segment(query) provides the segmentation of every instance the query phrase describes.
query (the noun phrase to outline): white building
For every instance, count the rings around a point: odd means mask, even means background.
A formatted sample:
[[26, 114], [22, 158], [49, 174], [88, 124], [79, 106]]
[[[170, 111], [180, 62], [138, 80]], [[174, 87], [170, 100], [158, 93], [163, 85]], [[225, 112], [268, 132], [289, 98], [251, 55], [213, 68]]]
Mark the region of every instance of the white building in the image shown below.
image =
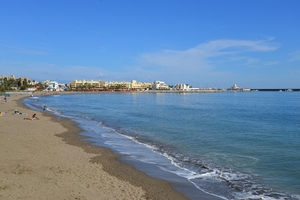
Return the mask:
[[233, 90], [239, 90], [241, 88], [236, 84], [235, 84], [230, 88]]
[[178, 90], [189, 90], [189, 84], [176, 84], [175, 88]]
[[47, 83], [47, 87], [46, 88], [51, 91], [59, 91], [59, 86], [58, 82], [54, 81], [51, 81]]
[[155, 81], [153, 84], [152, 89], [155, 90], [169, 90], [170, 89], [169, 85], [168, 85], [161, 81]]
[[251, 91], [251, 89], [249, 88], [243, 88], [239, 86], [236, 84], [235, 84], [228, 90], [235, 91]]

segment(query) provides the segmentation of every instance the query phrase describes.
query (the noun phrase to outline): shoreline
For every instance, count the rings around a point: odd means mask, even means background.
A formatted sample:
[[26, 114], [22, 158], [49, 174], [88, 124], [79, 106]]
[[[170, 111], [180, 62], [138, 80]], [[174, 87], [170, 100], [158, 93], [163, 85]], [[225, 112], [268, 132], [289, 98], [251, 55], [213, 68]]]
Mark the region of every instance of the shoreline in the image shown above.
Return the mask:
[[[1, 117], [0, 146], [0, 155], [3, 162], [0, 166], [0, 198], [49, 199], [53, 198], [58, 199], [72, 198], [85, 199], [128, 199], [189, 199], [177, 191], [166, 181], [153, 178], [138, 170], [133, 167], [118, 160], [121, 157], [104, 147], [93, 146], [88, 142], [81, 140], [85, 137], [78, 135], [82, 130], [78, 127], [76, 123], [68, 119], [62, 119], [58, 120], [54, 115], [38, 111], [32, 110], [22, 103], [22, 99], [30, 97], [26, 95], [21, 95], [11, 94], [8, 102], [1, 101], [0, 110], [8, 113]], [[40, 119], [32, 121], [24, 120], [22, 116], [15, 116], [11, 114], [16, 109], [31, 116], [35, 112]], [[83, 160], [76, 160], [79, 155], [84, 158]], [[101, 178], [97, 179], [99, 173]], [[75, 165], [75, 169], [71, 168]]]
[[[17, 109], [20, 109], [37, 113], [40, 118], [49, 118], [53, 125], [53, 126], [58, 125], [64, 126], [65, 130], [54, 134], [55, 138], [61, 140], [64, 144], [66, 149], [72, 151], [69, 145], [78, 147], [86, 154], [90, 157], [88, 161], [91, 164], [98, 166], [99, 170], [103, 171], [113, 178], [117, 178], [118, 182], [124, 182], [128, 186], [137, 187], [128, 191], [130, 193], [137, 193], [138, 195], [129, 194], [129, 197], [123, 197], [124, 189], [122, 193], [116, 192], [114, 199], [118, 199], [120, 198], [124, 199], [128, 198], [133, 199], [190, 199], [205, 199], [216, 200], [221, 198], [206, 193], [199, 190], [200, 191], [191, 190], [191, 187], [187, 186], [188, 181], [176, 180], [180, 183], [172, 184], [166, 179], [163, 180], [156, 176], [148, 175], [131, 162], [126, 161], [126, 156], [118, 155], [108, 148], [90, 145], [90, 142], [82, 140], [88, 137], [78, 134], [83, 131], [76, 122], [70, 120], [65, 118], [59, 119], [51, 113], [33, 110], [25, 105], [22, 101], [25, 98], [29, 98], [30, 94], [22, 94], [16, 99]], [[103, 193], [112, 193], [109, 188], [107, 191], [101, 191], [99, 198], [103, 198]], [[144, 169], [150, 169], [150, 167], [145, 164]], [[0, 165], [0, 179], [1, 177], [1, 163]], [[12, 94], [12, 97], [17, 96], [17, 94]], [[3, 111], [2, 106], [0, 106], [0, 111]], [[0, 180], [0, 192], [2, 186]], [[112, 183], [112, 187], [114, 187], [116, 183]], [[43, 95], [34, 95], [38, 97]], [[59, 93], [63, 95], [67, 93]], [[43, 142], [46, 142], [45, 137]], [[90, 197], [85, 198], [90, 200]], [[70, 94], [76, 94], [75, 92]]]

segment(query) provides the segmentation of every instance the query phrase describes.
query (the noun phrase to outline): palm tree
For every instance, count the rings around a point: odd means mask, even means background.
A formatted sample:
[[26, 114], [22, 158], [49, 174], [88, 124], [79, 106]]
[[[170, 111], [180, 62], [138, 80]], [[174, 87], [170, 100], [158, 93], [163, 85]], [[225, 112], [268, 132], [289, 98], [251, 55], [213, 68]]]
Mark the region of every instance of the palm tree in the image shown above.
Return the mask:
[[21, 82], [21, 78], [19, 78], [18, 80], [17, 78], [17, 83], [18, 87], [21, 87], [22, 83]]
[[23, 81], [23, 84], [22, 84], [26, 89], [28, 85], [28, 81], [26, 77]]

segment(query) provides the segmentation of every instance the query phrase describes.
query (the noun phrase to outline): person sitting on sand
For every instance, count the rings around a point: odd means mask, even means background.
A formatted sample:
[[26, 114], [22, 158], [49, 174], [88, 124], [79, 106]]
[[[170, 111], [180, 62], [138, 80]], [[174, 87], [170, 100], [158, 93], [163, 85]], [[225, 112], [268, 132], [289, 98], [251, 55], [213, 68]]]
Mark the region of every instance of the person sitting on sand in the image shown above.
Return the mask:
[[8, 112], [4, 112], [0, 111], [0, 116], [2, 116], [6, 114]]
[[37, 118], [36, 115], [37, 114], [33, 114], [32, 118], [24, 118], [24, 120], [39, 120], [38, 116]]
[[5, 95], [4, 100], [4, 102], [8, 102], [8, 99]]

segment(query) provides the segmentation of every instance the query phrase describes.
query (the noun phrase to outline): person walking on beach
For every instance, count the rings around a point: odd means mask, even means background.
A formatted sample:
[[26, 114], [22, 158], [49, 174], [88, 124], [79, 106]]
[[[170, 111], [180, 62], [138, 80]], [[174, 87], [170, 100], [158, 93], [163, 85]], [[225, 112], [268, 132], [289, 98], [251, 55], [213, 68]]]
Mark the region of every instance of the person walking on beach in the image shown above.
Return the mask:
[[36, 115], [37, 114], [33, 114], [32, 118], [24, 118], [24, 120], [39, 120], [38, 116], [37, 118]]
[[44, 106], [43, 109], [44, 113], [46, 110], [46, 106]]

